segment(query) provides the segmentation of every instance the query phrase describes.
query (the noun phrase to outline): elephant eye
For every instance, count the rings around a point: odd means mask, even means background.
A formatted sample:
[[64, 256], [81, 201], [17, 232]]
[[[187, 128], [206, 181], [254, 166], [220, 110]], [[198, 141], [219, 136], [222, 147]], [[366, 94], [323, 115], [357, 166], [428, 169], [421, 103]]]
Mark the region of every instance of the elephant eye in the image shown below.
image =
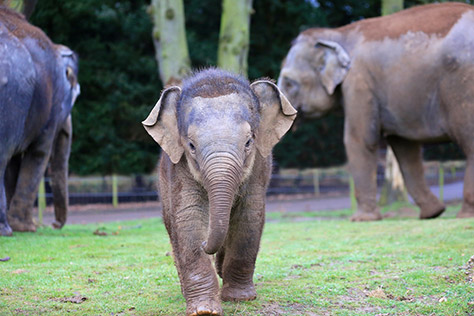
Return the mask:
[[253, 139], [251, 138], [249, 139], [248, 140], [245, 144], [245, 148], [248, 149], [249, 149]]
[[194, 153], [196, 149], [193, 143], [191, 142], [189, 142], [189, 146], [190, 150]]

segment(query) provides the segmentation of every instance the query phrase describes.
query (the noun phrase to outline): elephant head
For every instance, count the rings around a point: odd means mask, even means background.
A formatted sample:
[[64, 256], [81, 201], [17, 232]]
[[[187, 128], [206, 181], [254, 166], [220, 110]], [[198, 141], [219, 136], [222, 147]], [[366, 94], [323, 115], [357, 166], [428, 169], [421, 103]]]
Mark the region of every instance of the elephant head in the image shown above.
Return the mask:
[[350, 67], [350, 58], [348, 54], [340, 44], [334, 41], [320, 40], [316, 40], [304, 38], [299, 38], [294, 43], [284, 61], [282, 67], [278, 81], [278, 85], [281, 90], [289, 99], [294, 106], [310, 116], [317, 117], [321, 116], [333, 108], [338, 102], [335, 92], [338, 85], [342, 83], [348, 72]]
[[78, 73], [79, 67], [77, 54], [69, 48], [63, 45], [55, 45], [57, 64], [58, 65], [56, 82], [57, 86], [55, 98], [56, 102], [61, 103], [60, 109], [61, 112], [59, 116], [61, 122], [63, 122], [67, 119], [76, 99], [80, 93], [80, 85], [78, 82]]
[[177, 86], [166, 89], [148, 117], [143, 123], [146, 130], [162, 148], [173, 164], [184, 163], [196, 181], [207, 191], [209, 204], [209, 220], [207, 240], [203, 244], [204, 251], [209, 254], [216, 253], [226, 239], [231, 211], [238, 189], [251, 173], [256, 154], [268, 158], [273, 147], [291, 126], [296, 116], [296, 111], [274, 83], [266, 80], [260, 80], [250, 84], [246, 80], [219, 70], [212, 69], [200, 73], [183, 83], [183, 89]]

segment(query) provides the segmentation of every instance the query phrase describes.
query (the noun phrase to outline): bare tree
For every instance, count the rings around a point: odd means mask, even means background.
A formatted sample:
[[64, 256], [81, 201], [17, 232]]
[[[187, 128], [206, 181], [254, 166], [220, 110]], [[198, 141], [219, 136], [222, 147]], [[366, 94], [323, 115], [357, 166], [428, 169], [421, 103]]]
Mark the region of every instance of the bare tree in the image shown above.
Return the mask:
[[191, 66], [186, 38], [185, 27], [184, 9], [182, 0], [153, 0], [149, 8], [154, 24], [153, 33], [153, 41], [155, 46], [156, 58], [158, 65], [160, 77], [164, 85], [179, 84], [184, 77], [190, 71]]
[[249, 46], [250, 20], [250, 16], [252, 12], [252, 0], [223, 0], [223, 7], [221, 21], [218, 52], [218, 66], [224, 69], [247, 76], [247, 70], [248, 68], [247, 61]]

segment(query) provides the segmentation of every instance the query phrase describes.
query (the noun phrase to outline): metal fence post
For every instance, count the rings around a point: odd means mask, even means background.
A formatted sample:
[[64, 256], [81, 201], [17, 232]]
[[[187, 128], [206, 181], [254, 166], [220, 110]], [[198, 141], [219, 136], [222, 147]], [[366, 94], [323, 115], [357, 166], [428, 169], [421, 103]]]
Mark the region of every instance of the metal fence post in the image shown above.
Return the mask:
[[46, 207], [45, 185], [45, 180], [43, 176], [42, 178], [39, 185], [38, 196], [38, 215], [39, 225], [42, 225], [43, 223], [43, 213]]
[[112, 203], [114, 208], [118, 206], [118, 188], [117, 177], [114, 173], [112, 176]]

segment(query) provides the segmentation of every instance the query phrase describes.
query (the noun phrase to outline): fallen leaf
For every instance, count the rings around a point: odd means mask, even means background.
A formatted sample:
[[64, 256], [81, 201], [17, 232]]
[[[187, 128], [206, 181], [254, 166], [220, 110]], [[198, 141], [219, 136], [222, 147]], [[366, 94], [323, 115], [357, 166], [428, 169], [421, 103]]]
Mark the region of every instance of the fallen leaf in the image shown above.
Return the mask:
[[20, 269], [18, 269], [11, 272], [14, 274], [20, 274], [28, 272], [28, 270]]
[[447, 298], [445, 297], [443, 297], [439, 299], [439, 302], [442, 303], [447, 301]]
[[98, 229], [92, 233], [95, 235], [102, 236], [106, 236], [109, 234], [105, 233], [107, 232], [101, 231]]
[[295, 264], [291, 266], [291, 269], [298, 269], [303, 268], [303, 266], [298, 264]]
[[69, 297], [68, 297], [60, 299], [61, 302], [68, 303], [80, 304], [87, 300], [87, 297], [80, 295], [75, 295], [77, 296]]
[[86, 247], [86, 245], [76, 244], [78, 245], [70, 245], [69, 248], [72, 249], [77, 248]]
[[381, 288], [377, 288], [376, 290], [371, 291], [368, 293], [367, 294], [368, 297], [371, 297], [383, 299], [387, 299], [387, 295], [385, 293]]

